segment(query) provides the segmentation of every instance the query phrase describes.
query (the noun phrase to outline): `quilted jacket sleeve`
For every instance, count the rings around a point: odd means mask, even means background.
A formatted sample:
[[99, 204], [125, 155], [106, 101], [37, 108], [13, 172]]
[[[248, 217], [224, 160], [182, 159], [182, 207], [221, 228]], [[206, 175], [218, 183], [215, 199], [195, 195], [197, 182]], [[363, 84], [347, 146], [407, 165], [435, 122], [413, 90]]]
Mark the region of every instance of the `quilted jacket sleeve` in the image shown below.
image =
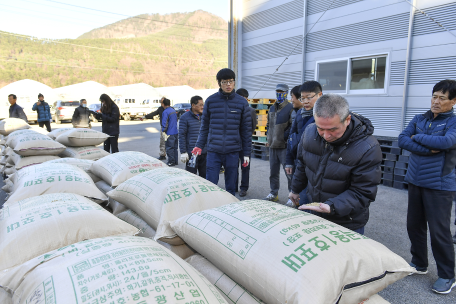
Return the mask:
[[181, 154], [183, 153], [190, 152], [192, 151], [187, 151], [186, 146], [186, 140], [188, 128], [188, 122], [187, 115], [183, 115], [180, 120], [179, 123], [178, 138], [179, 136], [179, 146]]
[[304, 132], [303, 137], [301, 139], [297, 149], [298, 150], [297, 159], [297, 163], [295, 172], [292, 179], [292, 184], [291, 186], [292, 192], [297, 194], [303, 191], [307, 185], [308, 183], [308, 179], [305, 171], [306, 167], [306, 164], [303, 155], [304, 150], [302, 146], [306, 132]]
[[419, 155], [428, 155], [432, 154], [430, 150], [417, 142], [411, 138], [412, 135], [419, 136], [414, 134], [416, 134], [416, 130], [415, 126], [418, 119], [418, 115], [412, 119], [412, 120], [407, 127], [399, 136], [398, 139], [398, 143], [399, 147]]
[[440, 136], [436, 136], [424, 134], [418, 134], [414, 136], [413, 141], [414, 141], [422, 145], [434, 150], [446, 150], [452, 148], [456, 143], [456, 119], [453, 119], [451, 124], [450, 124], [448, 129], [445, 134], [446, 135]]
[[380, 146], [378, 144], [373, 146], [366, 152], [358, 165], [351, 171], [350, 186], [348, 189], [337, 196], [326, 201], [325, 203], [329, 205], [334, 205], [334, 208], [336, 215], [341, 217], [349, 215], [353, 210], [357, 210], [368, 207], [371, 201], [375, 200], [377, 192], [377, 187], [381, 180], [381, 170], [380, 166], [382, 158]]
[[210, 117], [210, 113], [209, 109], [211, 101], [212, 100], [206, 100], [206, 104], [204, 105], [200, 130], [198, 138], [196, 145], [198, 148], [202, 149], [206, 146], [208, 138], [209, 131]]
[[242, 120], [240, 124], [240, 134], [242, 143], [242, 147], [244, 155], [250, 157], [251, 153], [251, 149], [252, 143], [251, 144], [252, 128], [252, 116], [250, 112], [250, 108], [247, 102], [245, 102], [242, 113]]

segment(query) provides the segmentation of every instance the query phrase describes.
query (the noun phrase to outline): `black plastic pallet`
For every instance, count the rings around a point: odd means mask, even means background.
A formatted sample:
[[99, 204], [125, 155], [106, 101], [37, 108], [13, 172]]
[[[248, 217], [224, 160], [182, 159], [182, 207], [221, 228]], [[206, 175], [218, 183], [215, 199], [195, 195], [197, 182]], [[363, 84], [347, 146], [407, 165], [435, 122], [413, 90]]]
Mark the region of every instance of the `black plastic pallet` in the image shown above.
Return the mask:
[[400, 155], [398, 159], [398, 161], [403, 162], [404, 162], [408, 163], [409, 159], [409, 156], [401, 155]]
[[399, 161], [397, 161], [395, 165], [395, 168], [402, 169], [407, 169], [408, 167], [408, 163]]
[[269, 159], [269, 155], [256, 154], [252, 154], [253, 157], [256, 158], [257, 158], [268, 161]]
[[404, 190], [408, 189], [408, 184], [403, 182], [398, 181], [394, 181], [393, 183], [393, 187], [397, 189]]
[[382, 184], [389, 187], [393, 187], [393, 182], [394, 184], [393, 180], [391, 180], [383, 179], [382, 182]]
[[411, 154], [411, 152], [407, 150], [403, 149], [402, 150], [402, 155], [406, 156], [410, 156]]
[[394, 177], [394, 181], [403, 182], [405, 181], [405, 176], [403, 175], [396, 175], [395, 173]]
[[389, 180], [394, 180], [393, 177], [393, 173], [383, 173], [383, 177], [381, 178]]

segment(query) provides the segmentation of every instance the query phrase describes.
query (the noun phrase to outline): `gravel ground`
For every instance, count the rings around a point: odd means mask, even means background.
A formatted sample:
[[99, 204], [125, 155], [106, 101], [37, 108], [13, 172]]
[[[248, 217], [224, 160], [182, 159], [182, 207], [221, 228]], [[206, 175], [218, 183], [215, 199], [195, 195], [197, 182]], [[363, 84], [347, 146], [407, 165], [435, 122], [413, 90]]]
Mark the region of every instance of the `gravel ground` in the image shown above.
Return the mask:
[[[407, 192], [387, 187], [379, 186], [377, 200], [370, 206], [371, 216], [366, 228], [365, 235], [381, 243], [408, 261], [412, 258], [409, 251], [410, 244], [406, 230]], [[429, 289], [438, 277], [435, 263], [429, 246], [430, 262], [428, 275], [416, 275], [407, 277], [389, 286], [379, 294], [393, 304], [456, 304], [456, 288], [448, 295], [436, 295]], [[158, 158], [159, 132], [159, 121], [148, 121], [143, 122], [135, 121], [121, 122], [121, 135], [119, 141], [119, 150], [124, 151], [140, 151]], [[269, 192], [269, 162], [257, 159], [252, 159], [250, 182], [250, 188], [247, 196], [242, 199], [264, 198]], [[282, 172], [281, 181], [281, 188], [279, 192], [280, 203], [285, 203], [287, 199], [286, 178]], [[0, 206], [4, 200], [5, 193], [0, 190]], [[101, 131], [101, 123], [94, 123], [93, 128]], [[53, 124], [52, 128], [68, 127], [68, 124], [57, 125]], [[223, 175], [221, 175], [219, 186], [224, 187]], [[456, 226], [452, 225], [452, 232], [454, 235]], [[178, 168], [184, 168], [184, 164], [179, 164]], [[452, 220], [454, 223], [454, 211], [452, 211]], [[0, 189], [4, 183], [0, 181]]]

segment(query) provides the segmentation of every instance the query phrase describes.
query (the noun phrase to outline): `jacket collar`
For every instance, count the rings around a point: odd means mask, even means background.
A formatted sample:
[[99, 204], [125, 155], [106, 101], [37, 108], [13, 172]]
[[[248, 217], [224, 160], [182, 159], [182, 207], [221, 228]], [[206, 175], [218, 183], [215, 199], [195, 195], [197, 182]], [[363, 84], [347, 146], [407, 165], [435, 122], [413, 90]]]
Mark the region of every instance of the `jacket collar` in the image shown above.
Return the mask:
[[285, 100], [281, 103], [279, 103], [275, 102], [274, 106], [275, 106], [277, 110], [281, 109], [283, 108], [289, 104], [291, 103], [287, 100]]
[[437, 117], [434, 118], [434, 112], [433, 114], [431, 110], [429, 110], [424, 114], [424, 117], [430, 120], [439, 119], [444, 119], [450, 117], [454, 115], [454, 110], [453, 107], [450, 111], [443, 113], [438, 114]]
[[199, 115], [199, 116], [195, 114], [190, 110], [189, 111], [193, 117], [199, 120], [200, 120], [202, 114]]
[[231, 100], [234, 99], [234, 98], [236, 94], [234, 88], [232, 92], [228, 94], [223, 92], [221, 88], [220, 88], [218, 92], [220, 98], [227, 100]]

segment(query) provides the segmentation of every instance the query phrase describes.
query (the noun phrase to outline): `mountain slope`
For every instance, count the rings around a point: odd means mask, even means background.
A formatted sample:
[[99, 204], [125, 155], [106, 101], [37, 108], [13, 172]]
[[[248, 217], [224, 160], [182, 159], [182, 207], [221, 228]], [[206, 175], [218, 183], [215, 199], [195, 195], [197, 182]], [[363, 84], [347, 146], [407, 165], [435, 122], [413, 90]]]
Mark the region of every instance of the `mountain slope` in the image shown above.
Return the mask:
[[[92, 80], [111, 86], [144, 82], [156, 87], [186, 84], [198, 89], [217, 87], [214, 80], [216, 72], [227, 65], [228, 52], [227, 25], [223, 19], [202, 11], [197, 11], [192, 13], [164, 15], [141, 15], [170, 23], [159, 23], [141, 19], [131, 20], [131, 18], [85, 33], [77, 39], [54, 40], [44, 41], [31, 38], [21, 38], [9, 35], [10, 33], [0, 31], [0, 87], [17, 80], [29, 78], [42, 82], [52, 87], [57, 87]], [[200, 27], [187, 27], [180, 24], [195, 25]]]

